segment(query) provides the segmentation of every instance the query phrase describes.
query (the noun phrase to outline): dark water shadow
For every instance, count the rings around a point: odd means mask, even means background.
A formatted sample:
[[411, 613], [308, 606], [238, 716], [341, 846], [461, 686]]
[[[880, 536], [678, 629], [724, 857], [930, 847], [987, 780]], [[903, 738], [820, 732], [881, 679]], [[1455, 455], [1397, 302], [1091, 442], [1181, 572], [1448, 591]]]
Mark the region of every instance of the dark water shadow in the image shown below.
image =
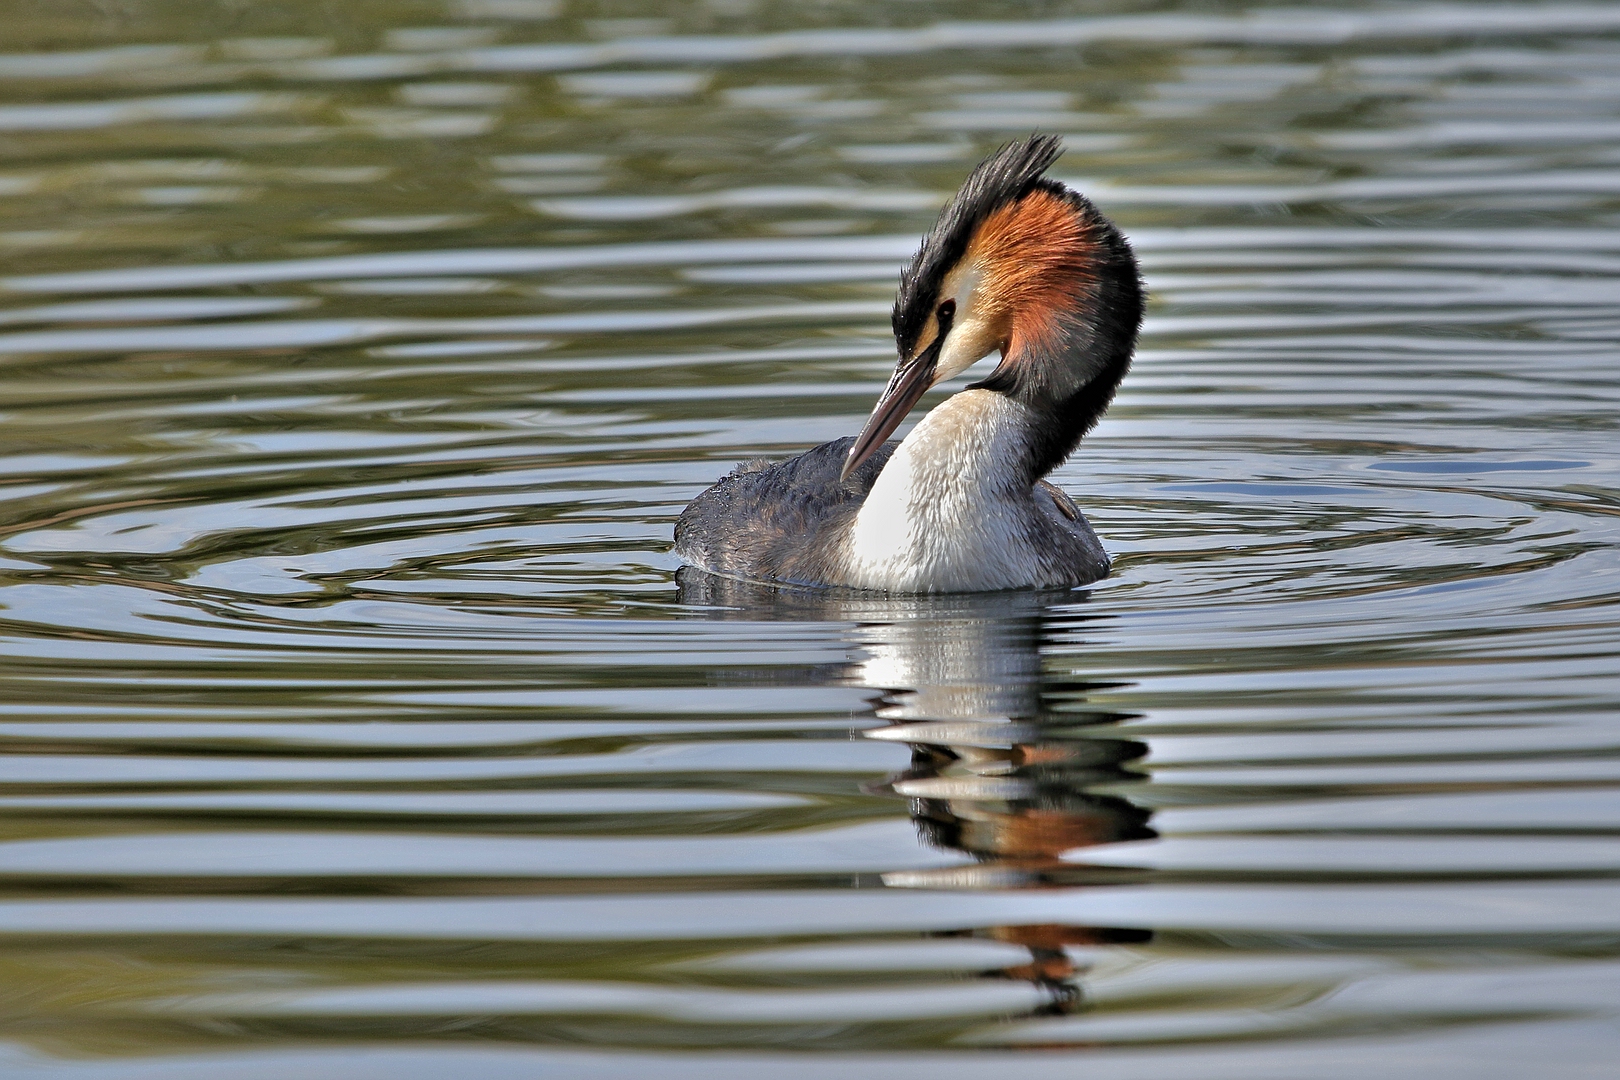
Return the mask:
[[[1064, 678], [1046, 662], [1059, 622], [1072, 634], [1085, 594], [1068, 591], [912, 596], [779, 588], [722, 578], [686, 568], [677, 575], [680, 603], [716, 620], [847, 622], [848, 662], [800, 672], [811, 682], [869, 687], [873, 714], [887, 724], [863, 731], [866, 738], [907, 744], [913, 753], [909, 769], [864, 785], [866, 792], [908, 799], [921, 842], [933, 848], [968, 855], [972, 862], [941, 868], [883, 873], [880, 881], [888, 888], [983, 891], [1109, 885], [1141, 881], [1147, 870], [1086, 867], [1064, 860], [1065, 853], [1096, 845], [1152, 838], [1151, 812], [1117, 793], [1120, 787], [1143, 779], [1129, 765], [1146, 754], [1145, 744], [1116, 734], [1121, 714], [1085, 709], [1085, 692], [1098, 686]], [[1147, 943], [1153, 932], [1145, 928], [1045, 924], [981, 926], [953, 932], [1017, 945], [1029, 951], [1029, 962], [981, 972], [983, 977], [1027, 980], [1048, 992], [1044, 1013], [1071, 1011], [1081, 1001], [1080, 966], [1065, 947]]]

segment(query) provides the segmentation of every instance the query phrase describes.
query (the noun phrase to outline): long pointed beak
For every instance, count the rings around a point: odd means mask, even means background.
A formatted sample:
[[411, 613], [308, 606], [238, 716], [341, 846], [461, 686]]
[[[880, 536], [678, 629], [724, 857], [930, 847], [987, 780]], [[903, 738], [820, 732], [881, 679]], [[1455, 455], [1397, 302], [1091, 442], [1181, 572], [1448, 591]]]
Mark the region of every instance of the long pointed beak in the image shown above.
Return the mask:
[[938, 357], [945, 337], [942, 333], [920, 354], [899, 364], [865, 425], [852, 446], [841, 472], [841, 480], [846, 478], [878, 448], [884, 443], [932, 384]]

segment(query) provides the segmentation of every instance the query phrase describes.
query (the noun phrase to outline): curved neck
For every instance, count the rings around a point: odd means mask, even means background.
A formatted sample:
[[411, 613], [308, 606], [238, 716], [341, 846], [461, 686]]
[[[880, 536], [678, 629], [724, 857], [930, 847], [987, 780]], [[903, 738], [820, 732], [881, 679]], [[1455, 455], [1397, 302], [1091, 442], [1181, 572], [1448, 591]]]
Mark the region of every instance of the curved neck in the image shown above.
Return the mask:
[[1062, 302], [1039, 311], [1015, 311], [1001, 362], [990, 376], [969, 388], [996, 391], [1022, 404], [1034, 416], [1029, 462], [1031, 483], [1062, 463], [1105, 412], [1130, 365], [1146, 301], [1133, 254], [1126, 240], [1109, 225], [1094, 240], [1093, 259], [1065, 283]]
[[904, 490], [909, 499], [920, 499], [926, 504], [941, 505], [960, 500], [979, 502], [1024, 494], [1035, 481], [1028, 475], [1031, 462], [1030, 448], [1038, 440], [1033, 428], [1036, 418], [1018, 402], [991, 392], [968, 389], [949, 397], [927, 413], [897, 447], [877, 479], [868, 500]]
[[1031, 414], [1017, 402], [993, 392], [968, 390], [946, 400], [926, 415], [891, 454], [850, 524], [847, 584], [870, 588], [963, 591], [1012, 587], [1035, 580], [1039, 553], [1029, 549], [1027, 527], [1032, 505], [1030, 472]]

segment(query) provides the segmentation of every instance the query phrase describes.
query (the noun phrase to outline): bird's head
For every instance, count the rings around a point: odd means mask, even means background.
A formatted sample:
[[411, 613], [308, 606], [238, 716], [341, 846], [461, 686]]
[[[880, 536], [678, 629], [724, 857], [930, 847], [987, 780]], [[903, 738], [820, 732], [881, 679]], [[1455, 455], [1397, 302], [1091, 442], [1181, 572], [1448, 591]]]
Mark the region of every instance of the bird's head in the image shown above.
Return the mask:
[[[1037, 135], [1006, 145], [979, 163], [947, 204], [902, 276], [892, 319], [900, 359], [893, 376], [845, 461], [845, 477], [882, 444], [928, 389], [963, 372], [992, 351], [1003, 357], [994, 374], [976, 386], [1008, 393], [1033, 405], [1059, 407], [1102, 374], [1116, 368], [1107, 397], [1128, 364], [1144, 302], [1135, 259], [1123, 237], [1084, 197], [1043, 175], [1062, 151], [1058, 137]], [[1093, 414], [1061, 451], [1060, 460], [1096, 418]]]

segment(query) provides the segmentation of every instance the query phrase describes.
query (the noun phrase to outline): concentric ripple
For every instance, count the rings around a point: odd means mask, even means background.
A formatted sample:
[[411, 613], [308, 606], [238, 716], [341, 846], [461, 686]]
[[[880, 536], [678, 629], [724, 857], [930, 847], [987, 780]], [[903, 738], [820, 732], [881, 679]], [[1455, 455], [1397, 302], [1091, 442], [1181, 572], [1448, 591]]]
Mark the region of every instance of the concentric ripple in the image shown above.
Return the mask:
[[[1612, 1070], [1620, 979], [1620, 446], [1619, 13], [1607, 4], [1100, 5], [1038, 12], [1016, 5], [598, 5], [565, 0], [243, 5], [152, 2], [12, 12], [0, 68], [0, 411], [0, 971], [0, 1072], [78, 1078], [626, 1075], [1198, 1078], [1603, 1076]], [[678, 571], [668, 543], [678, 509], [739, 459], [785, 455], [856, 430], [894, 362], [886, 325], [895, 276], [939, 204], [983, 150], [1037, 128], [1066, 140], [1055, 174], [1089, 193], [1133, 238], [1154, 300], [1135, 367], [1107, 418], [1059, 474], [1115, 557], [1114, 576], [1081, 594], [914, 598], [778, 593]]]

